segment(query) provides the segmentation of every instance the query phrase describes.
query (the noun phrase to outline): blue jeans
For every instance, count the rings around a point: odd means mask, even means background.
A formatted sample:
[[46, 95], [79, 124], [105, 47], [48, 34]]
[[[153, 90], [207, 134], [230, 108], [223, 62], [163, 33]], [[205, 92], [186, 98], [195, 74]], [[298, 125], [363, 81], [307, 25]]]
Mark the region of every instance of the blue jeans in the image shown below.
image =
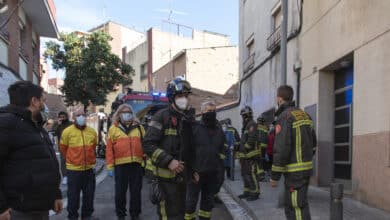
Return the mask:
[[68, 183], [68, 189], [67, 193], [68, 197], [68, 219], [78, 219], [79, 215], [78, 210], [80, 206], [80, 192], [82, 192], [83, 197], [81, 213], [82, 219], [87, 218], [91, 216], [94, 210], [93, 206], [94, 200], [94, 196], [96, 184], [95, 174], [93, 168], [85, 171], [77, 171], [67, 170]]

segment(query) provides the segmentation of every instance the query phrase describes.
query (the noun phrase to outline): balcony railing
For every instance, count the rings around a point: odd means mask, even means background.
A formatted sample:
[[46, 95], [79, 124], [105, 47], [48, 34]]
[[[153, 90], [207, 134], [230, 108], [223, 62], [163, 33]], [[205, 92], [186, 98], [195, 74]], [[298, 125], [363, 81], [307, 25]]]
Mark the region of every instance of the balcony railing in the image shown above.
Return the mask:
[[254, 63], [255, 63], [254, 61], [255, 53], [252, 53], [246, 61], [244, 61], [244, 74], [248, 72], [254, 67]]
[[10, 39], [10, 35], [9, 32], [4, 30], [0, 30], [0, 37], [7, 41], [7, 43]]
[[278, 48], [280, 44], [281, 38], [281, 33], [280, 26], [274, 30], [274, 31], [267, 39], [267, 49], [268, 51], [272, 51]]

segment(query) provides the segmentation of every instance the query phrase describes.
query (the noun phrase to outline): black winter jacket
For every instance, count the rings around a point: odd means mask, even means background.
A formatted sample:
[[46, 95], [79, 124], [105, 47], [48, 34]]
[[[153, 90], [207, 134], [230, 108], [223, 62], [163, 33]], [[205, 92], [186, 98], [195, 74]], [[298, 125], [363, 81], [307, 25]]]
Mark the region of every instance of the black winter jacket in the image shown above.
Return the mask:
[[194, 124], [193, 129], [193, 145], [195, 153], [195, 157], [193, 165], [193, 169], [199, 173], [210, 172], [223, 172], [223, 164], [225, 157], [226, 146], [225, 135], [221, 127], [217, 124], [215, 128], [210, 128], [206, 127], [202, 121]]
[[[176, 175], [168, 169], [169, 163], [174, 159], [185, 162], [185, 168], [189, 168], [189, 166], [192, 162], [193, 153], [192, 148], [192, 125], [194, 121], [194, 117], [185, 117], [176, 111], [172, 107], [168, 107], [159, 111], [153, 116], [145, 135], [142, 146], [144, 151], [151, 160], [153, 165], [156, 166], [156, 171], [155, 175], [164, 179], [175, 179]], [[182, 177], [186, 172], [182, 172], [181, 175]], [[187, 169], [188, 173], [191, 169]]]
[[61, 192], [59, 188], [60, 180], [59, 167], [53, 145], [47, 133], [41, 126], [34, 123], [31, 119], [31, 112], [23, 108], [11, 105], [0, 108], [0, 213], [4, 212], [6, 209], [11, 208], [15, 210], [26, 212], [35, 211], [47, 211], [53, 208], [55, 199], [61, 199]]

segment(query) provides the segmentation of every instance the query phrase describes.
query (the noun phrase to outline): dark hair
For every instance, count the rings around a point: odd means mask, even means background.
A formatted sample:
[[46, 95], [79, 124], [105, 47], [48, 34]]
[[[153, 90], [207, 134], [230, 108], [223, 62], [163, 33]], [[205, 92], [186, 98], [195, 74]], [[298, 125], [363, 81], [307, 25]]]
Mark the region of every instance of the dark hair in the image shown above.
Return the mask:
[[285, 101], [292, 101], [293, 99], [294, 94], [293, 89], [291, 86], [287, 85], [283, 85], [279, 87], [277, 91], [277, 96], [281, 98]]
[[23, 107], [27, 107], [30, 106], [31, 100], [34, 97], [40, 99], [42, 96], [44, 92], [43, 88], [37, 85], [36, 85], [29, 81], [19, 81], [9, 86], [8, 91], [10, 102], [10, 104]]
[[68, 117], [68, 113], [63, 111], [60, 111], [58, 114], [58, 116], [63, 116]]

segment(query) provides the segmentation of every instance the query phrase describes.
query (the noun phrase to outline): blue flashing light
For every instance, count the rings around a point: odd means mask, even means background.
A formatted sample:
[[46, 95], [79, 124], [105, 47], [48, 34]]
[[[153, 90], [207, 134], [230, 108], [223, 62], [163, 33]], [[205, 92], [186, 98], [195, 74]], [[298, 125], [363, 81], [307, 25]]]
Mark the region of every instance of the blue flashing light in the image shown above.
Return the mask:
[[154, 92], [153, 91], [152, 96], [159, 96], [161, 94], [158, 92]]
[[162, 97], [166, 97], [166, 93], [160, 93], [161, 98]]

